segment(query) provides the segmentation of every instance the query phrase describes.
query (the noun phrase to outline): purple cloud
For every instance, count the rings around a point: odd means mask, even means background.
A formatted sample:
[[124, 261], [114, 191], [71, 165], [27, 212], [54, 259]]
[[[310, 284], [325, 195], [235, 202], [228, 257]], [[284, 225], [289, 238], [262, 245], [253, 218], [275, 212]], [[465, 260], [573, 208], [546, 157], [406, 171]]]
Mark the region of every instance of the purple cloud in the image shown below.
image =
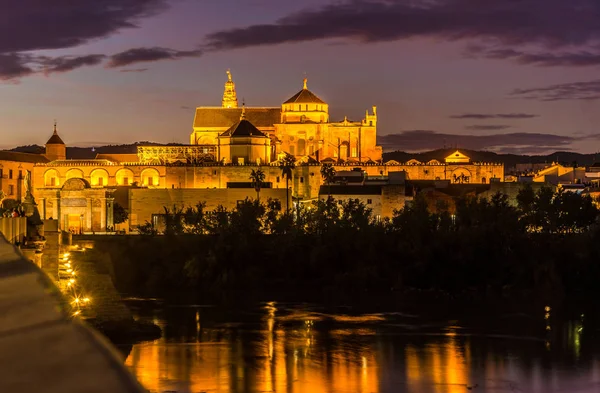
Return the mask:
[[455, 119], [474, 119], [478, 120], [497, 119], [528, 119], [538, 117], [540, 115], [521, 113], [495, 114], [485, 114], [469, 113], [465, 113], [465, 114], [449, 116], [450, 118]]
[[68, 72], [81, 67], [87, 66], [91, 66], [99, 64], [103, 61], [106, 56], [98, 54], [90, 55], [77, 57], [67, 56], [52, 58], [45, 58], [47, 57], [37, 58], [35, 61], [39, 63], [44, 69], [44, 73], [47, 75], [53, 73]]
[[28, 59], [26, 56], [14, 53], [8, 54], [0, 54], [0, 81], [9, 81], [29, 75], [35, 72], [31, 67], [27, 65]]
[[[486, 43], [478, 52], [471, 47], [468, 55], [509, 59], [524, 64], [566, 66], [598, 64], [600, 49], [595, 45], [600, 39], [600, 3], [596, 0], [539, 0], [499, 1], [463, 0], [408, 1], [348, 0], [294, 13], [269, 24], [260, 24], [214, 32], [206, 37], [207, 48], [211, 50], [223, 50], [255, 46], [332, 39], [342, 39], [364, 43], [403, 40], [417, 37], [441, 39], [447, 41], [466, 41], [472, 45]], [[517, 47], [542, 48], [546, 51], [534, 52], [513, 49]], [[574, 52], [565, 52], [566, 48]]]
[[105, 37], [122, 29], [136, 27], [139, 20], [165, 10], [167, 6], [167, 0], [88, 0], [66, 1], [28, 0], [10, 1], [4, 0], [0, 20], [0, 53], [21, 52], [50, 49], [60, 49], [78, 46], [94, 39]]
[[102, 38], [126, 28], [135, 28], [139, 20], [156, 14], [167, 9], [168, 0], [93, 0], [59, 1], [35, 0], [24, 0], [9, 2], [4, 0], [0, 17], [0, 80], [7, 81], [42, 72], [48, 73], [65, 72], [84, 66], [99, 64], [105, 56], [96, 54], [84, 56], [51, 57], [37, 57], [30, 53], [37, 50], [63, 49], [78, 46], [98, 38]]
[[401, 150], [406, 151], [421, 151], [437, 149], [450, 145], [456, 145], [462, 148], [476, 150], [489, 150], [501, 152], [508, 149], [526, 151], [536, 151], [565, 150], [573, 143], [583, 140], [600, 140], [600, 135], [595, 134], [578, 137], [538, 133], [517, 133], [482, 135], [467, 135], [449, 134], [426, 130], [411, 130], [378, 137], [378, 142], [387, 151]]
[[167, 48], [155, 47], [145, 48], [135, 48], [112, 55], [107, 65], [108, 68], [113, 68], [120, 67], [142, 62], [152, 62], [162, 60], [173, 60], [186, 57], [198, 57], [202, 55], [202, 51], [198, 50], [186, 51], [180, 51]]
[[512, 60], [518, 64], [551, 67], [561, 66], [564, 67], [580, 67], [600, 65], [600, 51], [598, 48], [591, 50], [583, 50], [575, 52], [560, 52], [556, 53], [540, 52], [535, 52], [531, 53], [512, 49], [502, 48], [487, 48], [480, 46], [474, 46], [467, 49], [467, 56], [488, 58], [493, 59]]
[[600, 79], [591, 81], [557, 84], [544, 87], [521, 89], [514, 89], [509, 95], [515, 98], [520, 98], [543, 101], [576, 100], [596, 100], [600, 99]]
[[140, 68], [136, 69], [121, 69], [120, 72], [129, 73], [137, 73], [144, 72], [148, 70], [148, 68]]
[[514, 126], [506, 125], [469, 125], [471, 126], [466, 126], [465, 129], [473, 131], [496, 131], [508, 129], [513, 127]]

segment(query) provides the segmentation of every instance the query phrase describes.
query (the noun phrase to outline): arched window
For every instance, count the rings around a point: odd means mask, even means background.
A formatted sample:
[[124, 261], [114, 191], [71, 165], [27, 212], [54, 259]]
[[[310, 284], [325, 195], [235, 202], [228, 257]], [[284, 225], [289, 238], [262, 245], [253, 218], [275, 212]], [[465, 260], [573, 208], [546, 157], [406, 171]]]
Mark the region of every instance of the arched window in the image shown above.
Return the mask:
[[44, 183], [46, 187], [56, 187], [60, 186], [59, 175], [58, 171], [54, 169], [48, 169], [44, 174]]
[[486, 182], [486, 178], [484, 177], [482, 177], [482, 183], [485, 184]]
[[84, 174], [82, 170], [74, 168], [72, 168], [67, 171], [65, 176], [66, 180], [74, 178], [79, 178], [83, 179], [84, 178]]
[[154, 168], [147, 168], [142, 171], [141, 176], [141, 180], [143, 185], [148, 186], [160, 186], [160, 175], [158, 171]]
[[99, 169], [94, 169], [90, 174], [90, 184], [93, 186], [97, 186], [101, 187], [109, 185], [108, 184], [109, 175], [108, 173], [105, 169], [97, 168]]
[[306, 155], [306, 143], [305, 139], [299, 139], [297, 143], [298, 150], [297, 154], [302, 156]]
[[124, 185], [131, 185], [134, 181], [134, 175], [133, 171], [127, 168], [122, 168], [117, 171], [116, 176], [115, 175], [117, 185], [121, 186]]

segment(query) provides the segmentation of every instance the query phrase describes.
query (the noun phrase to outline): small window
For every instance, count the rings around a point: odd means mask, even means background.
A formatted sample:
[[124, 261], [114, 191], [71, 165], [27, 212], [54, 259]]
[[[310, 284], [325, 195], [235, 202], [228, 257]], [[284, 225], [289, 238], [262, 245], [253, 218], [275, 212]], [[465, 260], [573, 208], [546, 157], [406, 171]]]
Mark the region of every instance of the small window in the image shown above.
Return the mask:
[[154, 181], [153, 177], [149, 177], [148, 176], [147, 181], [148, 186], [152, 186], [154, 185]]
[[98, 184], [99, 186], [103, 186], [104, 184], [104, 179], [103, 177], [99, 177], [98, 180]]
[[482, 179], [482, 183], [485, 184], [486, 183], [486, 179], [484, 176]]
[[306, 106], [306, 111], [308, 111], [308, 103]]
[[300, 177], [300, 183], [303, 183], [304, 182], [304, 178], [302, 177]]
[[367, 204], [372, 204], [372, 199], [367, 199]]
[[278, 175], [276, 178], [276, 182], [279, 183], [280, 182], [280, 178]]
[[14, 185], [9, 185], [8, 192], [9, 195], [14, 195]]
[[372, 126], [373, 124], [373, 122], [371, 121], [369, 121], [369, 126]]
[[298, 105], [298, 111], [301, 111], [301, 105]]
[[13, 171], [11, 168], [9, 171], [9, 179], [13, 179]]
[[427, 175], [429, 174], [429, 170], [424, 170], [424, 174]]
[[217, 171], [215, 170], [213, 170], [213, 175], [216, 175], [217, 173]]
[[57, 178], [54, 177], [50, 178], [50, 185], [51, 187], [55, 187], [56, 185], [56, 179]]
[[18, 179], [23, 179], [23, 175], [22, 170], [19, 170], [18, 177]]
[[129, 181], [128, 177], [124, 177], [123, 180], [123, 185], [129, 185]]
[[3, 176], [3, 169], [0, 168], [0, 178], [4, 177]]

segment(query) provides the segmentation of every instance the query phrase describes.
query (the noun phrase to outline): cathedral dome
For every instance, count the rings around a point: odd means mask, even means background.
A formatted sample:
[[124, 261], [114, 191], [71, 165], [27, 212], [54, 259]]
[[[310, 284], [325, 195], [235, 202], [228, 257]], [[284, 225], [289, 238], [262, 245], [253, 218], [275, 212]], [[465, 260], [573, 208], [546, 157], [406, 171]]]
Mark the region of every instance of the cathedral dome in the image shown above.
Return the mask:
[[283, 103], [286, 104], [326, 104], [325, 102], [309, 90], [307, 88], [307, 81], [308, 80], [304, 79], [304, 85], [303, 89]]

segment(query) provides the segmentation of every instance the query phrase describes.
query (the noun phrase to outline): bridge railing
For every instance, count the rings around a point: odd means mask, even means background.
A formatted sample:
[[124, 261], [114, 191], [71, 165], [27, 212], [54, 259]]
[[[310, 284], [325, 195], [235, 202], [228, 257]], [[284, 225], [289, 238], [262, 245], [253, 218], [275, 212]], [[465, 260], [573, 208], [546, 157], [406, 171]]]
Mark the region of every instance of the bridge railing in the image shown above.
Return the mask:
[[0, 319], [0, 363], [2, 367], [2, 377], [0, 381], [0, 392], [17, 392], [28, 393], [49, 391], [56, 392], [87, 392], [138, 393], [146, 392], [125, 367], [117, 352], [108, 341], [82, 322], [71, 318], [67, 313], [69, 308], [52, 282], [37, 266], [25, 259], [21, 253], [0, 234]]

